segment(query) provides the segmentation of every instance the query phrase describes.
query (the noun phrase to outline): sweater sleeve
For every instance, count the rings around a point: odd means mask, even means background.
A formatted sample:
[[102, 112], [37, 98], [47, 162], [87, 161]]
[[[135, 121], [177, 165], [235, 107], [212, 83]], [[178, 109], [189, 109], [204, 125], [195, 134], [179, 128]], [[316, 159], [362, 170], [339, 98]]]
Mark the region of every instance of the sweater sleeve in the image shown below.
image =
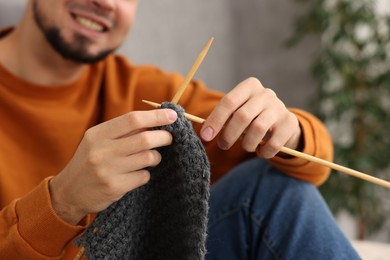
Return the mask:
[[48, 183], [51, 178], [47, 178], [32, 191], [22, 198], [14, 201], [0, 211], [0, 249], [0, 259], [60, 259], [65, 247], [68, 243], [85, 229], [85, 226], [73, 226], [67, 223], [58, 217], [54, 211], [51, 205]]

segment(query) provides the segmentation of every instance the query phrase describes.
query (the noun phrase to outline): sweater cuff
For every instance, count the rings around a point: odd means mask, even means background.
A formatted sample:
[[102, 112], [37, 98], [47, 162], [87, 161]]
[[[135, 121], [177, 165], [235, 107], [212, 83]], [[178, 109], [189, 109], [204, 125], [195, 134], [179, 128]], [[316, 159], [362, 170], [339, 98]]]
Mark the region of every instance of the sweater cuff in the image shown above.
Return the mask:
[[83, 231], [85, 230], [86, 226], [74, 226], [64, 221], [57, 215], [52, 207], [48, 184], [51, 177], [47, 178], [32, 191], [27, 195], [18, 201], [16, 205], [16, 212], [18, 220], [18, 227], [21, 237], [35, 250], [44, 255], [51, 256], [58, 256], [62, 254], [65, 247], [70, 241]]

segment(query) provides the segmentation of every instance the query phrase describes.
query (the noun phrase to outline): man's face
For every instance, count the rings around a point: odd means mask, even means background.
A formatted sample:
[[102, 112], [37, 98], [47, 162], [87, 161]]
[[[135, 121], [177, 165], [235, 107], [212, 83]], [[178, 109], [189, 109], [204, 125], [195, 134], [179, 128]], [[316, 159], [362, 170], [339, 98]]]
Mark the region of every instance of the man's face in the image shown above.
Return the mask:
[[137, 3], [137, 0], [33, 0], [33, 13], [35, 21], [53, 48], [65, 58], [82, 63], [90, 63], [98, 61], [102, 59], [107, 55], [117, 49], [124, 40], [134, 20]]

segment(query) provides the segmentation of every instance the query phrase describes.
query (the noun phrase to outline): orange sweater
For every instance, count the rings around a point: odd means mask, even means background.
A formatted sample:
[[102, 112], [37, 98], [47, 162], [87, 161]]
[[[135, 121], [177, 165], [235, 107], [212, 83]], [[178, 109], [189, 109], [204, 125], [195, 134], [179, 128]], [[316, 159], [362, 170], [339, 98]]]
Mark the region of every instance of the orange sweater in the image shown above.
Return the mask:
[[[74, 153], [85, 131], [92, 126], [132, 110], [145, 110], [151, 108], [141, 102], [142, 98], [157, 102], [170, 100], [182, 81], [182, 77], [177, 74], [167, 74], [151, 66], [136, 67], [122, 57], [111, 55], [104, 61], [87, 67], [81, 77], [72, 84], [50, 88], [29, 83], [16, 77], [0, 65], [0, 210], [0, 259], [73, 259], [76, 249], [71, 241], [84, 230], [91, 219], [87, 218], [78, 226], [71, 226], [60, 219], [53, 210], [48, 189], [48, 180], [63, 169]], [[317, 119], [308, 113], [294, 109], [303, 130], [304, 138], [304, 152], [328, 160], [332, 159], [332, 143], [327, 131]], [[206, 118], [223, 94], [205, 89], [201, 82], [192, 82], [179, 102], [189, 113]], [[277, 157], [269, 161], [286, 174], [320, 185], [328, 176], [329, 170], [321, 166], [297, 158], [285, 159]], [[214, 181], [240, 162], [255, 155], [245, 152], [237, 145], [228, 151], [220, 151], [215, 142], [206, 143], [206, 148], [212, 167], [212, 180]], [[195, 125], [195, 129], [199, 132], [201, 126]]]

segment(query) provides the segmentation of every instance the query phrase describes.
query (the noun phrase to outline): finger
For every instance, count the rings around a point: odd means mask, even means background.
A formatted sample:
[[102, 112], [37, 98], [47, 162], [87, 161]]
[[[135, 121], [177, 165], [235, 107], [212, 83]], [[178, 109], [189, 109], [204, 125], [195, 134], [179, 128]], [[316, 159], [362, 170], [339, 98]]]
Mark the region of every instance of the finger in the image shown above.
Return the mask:
[[226, 150], [230, 148], [240, 137], [244, 132], [252, 123], [258, 116], [261, 112], [263, 108], [259, 98], [252, 98], [246, 103], [242, 106], [236, 111], [234, 113], [231, 119], [226, 123], [225, 127], [221, 130], [221, 134], [218, 139], [218, 144], [220, 148]]
[[272, 133], [272, 128], [276, 121], [274, 114], [269, 110], [265, 110], [254, 120], [246, 130], [246, 133], [242, 140], [242, 145], [243, 149], [249, 152], [254, 152], [262, 141], [267, 139], [269, 134]]
[[142, 185], [146, 184], [150, 177], [149, 171], [145, 170], [148, 167], [156, 167], [161, 161], [161, 154], [155, 150], [148, 150], [126, 157], [112, 159], [110, 162], [106, 164], [105, 170], [101, 170], [100, 176], [104, 177], [104, 184], [105, 194], [117, 201], [125, 193]]
[[140, 170], [149, 167], [154, 167], [158, 165], [161, 161], [162, 157], [160, 153], [156, 150], [146, 150], [148, 151], [143, 151], [121, 159], [121, 164], [123, 165], [123, 169], [122, 173], [127, 173]]
[[157, 110], [143, 111], [133, 111], [105, 122], [93, 128], [92, 133], [96, 138], [107, 138], [114, 139], [119, 138], [137, 130], [142, 129], [149, 128], [166, 125], [173, 123], [177, 118], [177, 114], [174, 110], [170, 109], [155, 109]]
[[148, 183], [151, 177], [150, 172], [147, 170], [143, 169], [141, 170], [135, 171], [124, 174], [118, 175], [116, 179], [118, 192], [121, 194], [125, 194], [126, 193], [142, 186]]
[[130, 172], [137, 171], [149, 167], [154, 167], [158, 165], [161, 161], [161, 154], [156, 150], [146, 150], [129, 156], [115, 157], [111, 158], [104, 163], [99, 169], [99, 176], [104, 179], [108, 179], [115, 175], [122, 174], [126, 174]]
[[275, 156], [285, 144], [289, 139], [291, 136], [291, 129], [289, 129], [285, 127], [281, 127], [275, 126], [273, 129], [269, 138], [262, 146], [261, 144], [259, 151], [261, 155], [265, 158], [271, 158]]
[[201, 137], [206, 141], [210, 141], [220, 132], [224, 125], [236, 110], [250, 98], [253, 87], [250, 87], [254, 80], [259, 85], [259, 81], [255, 79], [247, 79], [239, 84], [231, 91], [223, 97], [215, 108], [206, 120], [201, 130]]
[[265, 145], [261, 146], [259, 150], [265, 158], [271, 158], [277, 154], [283, 146], [294, 145], [293, 149], [297, 147], [300, 141], [301, 131], [297, 117], [293, 113], [289, 112], [284, 114], [284, 116], [280, 117], [278, 121], [274, 124], [269, 138], [265, 138]]
[[295, 150], [298, 149], [299, 151], [302, 147], [300, 146], [304, 143], [302, 143], [303, 140], [301, 139], [302, 135], [302, 132], [301, 127], [297, 118], [292, 112], [289, 112], [290, 117], [289, 115], [288, 119], [284, 120], [286, 122], [290, 122], [289, 125], [289, 129], [291, 129], [291, 136], [288, 141], [284, 144], [284, 146]]
[[148, 150], [172, 144], [173, 138], [170, 132], [163, 130], [146, 130], [133, 135], [124, 137], [125, 138], [115, 139], [111, 146], [115, 148], [115, 154], [119, 156], [126, 156], [140, 152], [146, 150]]

